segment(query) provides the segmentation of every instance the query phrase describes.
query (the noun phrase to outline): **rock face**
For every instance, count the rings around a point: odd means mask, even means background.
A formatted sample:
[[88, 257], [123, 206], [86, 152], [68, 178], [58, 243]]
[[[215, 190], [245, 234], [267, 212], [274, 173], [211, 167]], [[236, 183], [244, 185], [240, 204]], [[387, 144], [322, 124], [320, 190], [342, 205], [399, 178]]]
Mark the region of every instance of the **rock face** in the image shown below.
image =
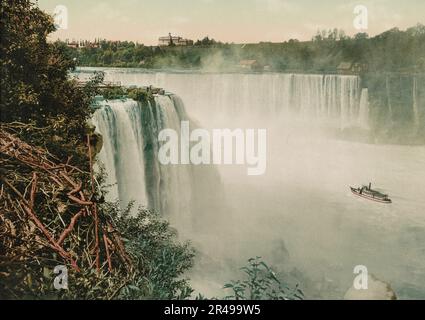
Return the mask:
[[93, 159], [97, 154], [99, 154], [103, 146], [103, 137], [100, 133], [96, 132], [90, 135], [90, 141], [92, 148], [92, 155]]
[[87, 131], [90, 136], [90, 143], [91, 147], [92, 157], [93, 158], [100, 152], [103, 146], [103, 139], [102, 135], [98, 132], [96, 130], [96, 126], [94, 125], [92, 120], [87, 121]]
[[368, 275], [368, 289], [357, 289], [352, 286], [346, 293], [344, 297], [345, 300], [396, 300], [397, 298], [394, 291], [389, 284], [378, 279], [372, 275]]

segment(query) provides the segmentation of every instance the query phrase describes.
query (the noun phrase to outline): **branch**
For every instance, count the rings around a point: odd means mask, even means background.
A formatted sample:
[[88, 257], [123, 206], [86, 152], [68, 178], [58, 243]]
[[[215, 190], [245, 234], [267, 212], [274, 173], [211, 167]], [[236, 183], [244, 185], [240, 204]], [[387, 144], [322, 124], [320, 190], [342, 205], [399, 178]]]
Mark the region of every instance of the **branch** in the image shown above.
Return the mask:
[[61, 245], [65, 239], [73, 229], [77, 221], [81, 216], [83, 214], [84, 208], [77, 213], [77, 214], [73, 216], [69, 225], [62, 233], [57, 242], [58, 245]]

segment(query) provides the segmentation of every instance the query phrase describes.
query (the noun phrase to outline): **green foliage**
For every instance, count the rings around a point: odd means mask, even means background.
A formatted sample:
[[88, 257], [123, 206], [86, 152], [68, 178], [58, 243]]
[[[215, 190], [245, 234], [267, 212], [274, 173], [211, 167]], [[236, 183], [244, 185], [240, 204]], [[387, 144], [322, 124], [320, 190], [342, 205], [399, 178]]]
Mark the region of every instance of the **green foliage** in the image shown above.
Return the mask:
[[226, 297], [226, 299], [243, 300], [301, 300], [304, 296], [302, 291], [298, 288], [298, 284], [295, 288], [290, 288], [282, 283], [278, 276], [266, 263], [262, 261], [260, 257], [248, 259], [248, 265], [242, 268], [246, 276], [246, 280], [238, 280], [225, 284], [224, 288], [232, 291], [231, 295]]
[[153, 97], [153, 92], [150, 90], [159, 91], [155, 88], [152, 89], [148, 88], [132, 87], [128, 88], [128, 87], [109, 87], [100, 89], [99, 94], [101, 94], [105, 100], [121, 99], [125, 99], [127, 98], [135, 100], [135, 101], [144, 102], [150, 101]]
[[200, 46], [210, 46], [215, 45], [218, 43], [213, 39], [209, 39], [209, 37], [207, 36], [200, 40], [197, 40], [195, 43], [195, 45]]
[[122, 299], [184, 299], [189, 297], [193, 291], [190, 287], [187, 279], [182, 278], [185, 271], [192, 267], [193, 263], [194, 252], [189, 243], [180, 243], [176, 241], [176, 234], [166, 221], [161, 219], [156, 215], [144, 209], [139, 209], [136, 215], [129, 213], [132, 212], [131, 207], [124, 211], [117, 210], [117, 206], [112, 206], [107, 209], [108, 212], [115, 212], [115, 217], [116, 225], [123, 237], [127, 251], [130, 254], [135, 265], [136, 272], [118, 294], [117, 298]]
[[78, 58], [79, 65], [86, 66], [103, 66], [126, 67], [197, 69], [212, 66], [220, 70], [233, 71], [241, 59], [256, 59], [263, 65], [269, 65], [271, 70], [293, 72], [335, 72], [338, 65], [343, 61], [364, 63], [368, 65], [370, 71], [384, 71], [417, 70], [425, 67], [425, 27], [419, 24], [404, 31], [393, 29], [371, 38], [365, 33], [359, 33], [352, 37], [347, 36], [343, 31], [338, 29], [318, 31], [311, 41], [301, 42], [295, 39], [280, 43], [273, 43], [261, 42], [257, 44], [223, 44], [207, 37], [196, 42], [193, 46], [181, 47], [177, 46], [167, 47], [149, 47], [129, 42], [117, 42], [103, 41], [100, 48], [93, 48], [73, 49], [73, 55]]
[[126, 90], [122, 87], [114, 87], [110, 88], [107, 88], [101, 91], [101, 93], [105, 99], [109, 100], [116, 99], [120, 99], [127, 95], [127, 94]]
[[129, 88], [127, 93], [129, 98], [134, 99], [132, 100], [143, 102], [147, 101], [152, 98], [152, 96], [146, 89], [138, 88], [131, 88], [130, 90]]
[[[68, 79], [68, 72], [75, 67], [75, 62], [67, 47], [61, 43], [47, 43], [47, 35], [55, 29], [52, 17], [39, 10], [36, 5], [27, 0], [14, 1], [10, 0], [1, 1], [1, 27], [0, 64], [1, 71], [0, 84], [1, 92], [0, 109], [1, 123], [13, 123], [17, 122], [29, 124], [32, 129], [20, 133], [20, 137], [31, 144], [41, 146], [54, 151], [57, 156], [66, 158], [70, 154], [75, 153], [76, 145], [84, 144], [86, 135], [89, 131], [85, 121], [91, 117], [91, 105], [93, 94], [93, 87], [84, 88], [79, 86], [75, 81]], [[86, 161], [85, 154], [75, 154], [74, 158], [79, 165]], [[46, 136], [55, 138], [46, 140]]]

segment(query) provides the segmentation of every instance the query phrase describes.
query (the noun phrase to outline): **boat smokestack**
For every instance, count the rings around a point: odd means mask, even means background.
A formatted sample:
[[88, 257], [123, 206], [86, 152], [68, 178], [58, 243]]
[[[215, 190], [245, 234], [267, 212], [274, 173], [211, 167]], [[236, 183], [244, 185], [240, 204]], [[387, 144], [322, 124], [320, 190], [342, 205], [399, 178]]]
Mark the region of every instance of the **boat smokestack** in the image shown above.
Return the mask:
[[369, 190], [371, 190], [371, 183], [369, 181]]

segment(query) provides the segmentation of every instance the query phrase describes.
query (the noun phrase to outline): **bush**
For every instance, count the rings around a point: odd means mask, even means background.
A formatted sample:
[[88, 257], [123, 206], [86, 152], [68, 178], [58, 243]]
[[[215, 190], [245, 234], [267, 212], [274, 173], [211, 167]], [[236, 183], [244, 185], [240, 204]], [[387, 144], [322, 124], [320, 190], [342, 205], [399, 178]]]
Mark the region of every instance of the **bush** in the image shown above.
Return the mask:
[[142, 88], [130, 88], [132, 89], [128, 89], [128, 97], [131, 99], [136, 100], [134, 101], [147, 102], [151, 97], [151, 96], [147, 90]]
[[121, 87], [114, 87], [112, 88], [107, 88], [103, 90], [102, 91], [101, 93], [105, 99], [110, 100], [115, 99], [119, 99], [123, 98], [126, 94], [126, 91]]
[[247, 277], [245, 280], [232, 281], [223, 287], [232, 291], [232, 294], [226, 297], [226, 299], [243, 300], [301, 300], [304, 296], [303, 292], [298, 287], [298, 285], [293, 288], [283, 284], [274, 271], [264, 262], [259, 257], [248, 259], [248, 265], [242, 268]]
[[132, 258], [136, 270], [130, 281], [126, 284], [118, 294], [117, 298], [122, 299], [184, 299], [189, 297], [193, 291], [189, 285], [187, 279], [182, 278], [184, 272], [191, 268], [193, 264], [194, 252], [189, 243], [180, 243], [176, 241], [176, 232], [170, 228], [169, 223], [163, 220], [153, 213], [144, 209], [139, 209], [136, 214], [132, 214], [131, 205], [124, 211], [119, 210], [116, 204], [107, 204], [107, 211], [112, 212], [118, 229], [122, 235], [127, 251]]

